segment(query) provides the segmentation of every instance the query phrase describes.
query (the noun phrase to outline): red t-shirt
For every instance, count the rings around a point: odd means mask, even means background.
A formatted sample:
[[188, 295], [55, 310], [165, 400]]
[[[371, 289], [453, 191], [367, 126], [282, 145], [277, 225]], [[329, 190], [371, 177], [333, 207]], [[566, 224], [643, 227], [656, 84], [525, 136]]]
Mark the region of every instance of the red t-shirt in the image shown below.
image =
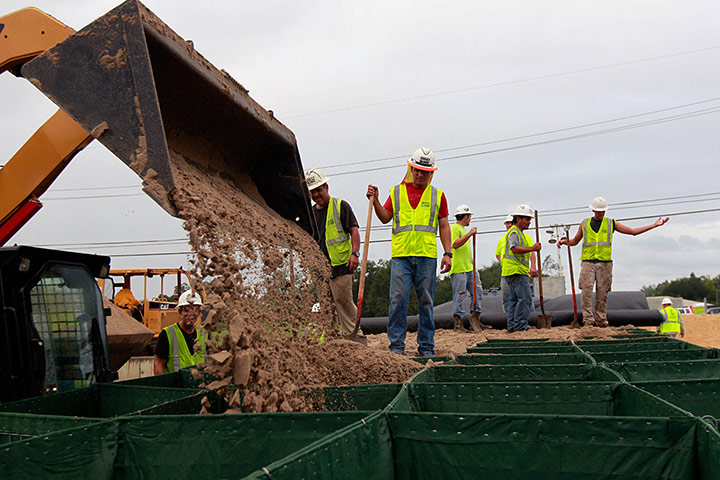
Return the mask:
[[[401, 182], [407, 186], [408, 201], [414, 210], [417, 207], [424, 192], [424, 188], [417, 188], [411, 183]], [[439, 212], [439, 218], [443, 218], [449, 215], [446, 197], [444, 193], [441, 196]], [[385, 209], [391, 212], [393, 211], [391, 198], [389, 195], [384, 205]]]

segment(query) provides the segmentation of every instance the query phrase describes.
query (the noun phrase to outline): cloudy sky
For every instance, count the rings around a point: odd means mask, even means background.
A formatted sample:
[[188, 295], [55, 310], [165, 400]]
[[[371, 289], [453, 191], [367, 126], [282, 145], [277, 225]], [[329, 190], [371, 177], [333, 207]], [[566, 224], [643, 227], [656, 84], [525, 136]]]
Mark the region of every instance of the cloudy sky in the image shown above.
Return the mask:
[[[659, 1], [412, 1], [362, 2], [313, 1], [213, 2], [148, 0], [145, 4], [216, 66], [226, 70], [295, 133], [305, 168], [320, 167], [331, 177], [331, 193], [351, 202], [363, 227], [367, 215], [366, 184], [377, 184], [384, 193], [403, 178], [405, 159], [421, 144], [436, 151], [439, 169], [432, 183], [446, 192], [452, 212], [459, 203], [469, 204], [476, 216], [478, 265], [490, 265], [504, 215], [523, 202], [540, 211], [540, 225], [575, 224], [590, 214], [586, 207], [595, 196], [604, 196], [612, 206], [609, 215], [634, 228], [670, 213], [670, 223], [636, 238], [617, 234], [614, 247], [615, 290], [632, 290], [692, 273], [713, 276], [720, 274], [720, 191], [716, 170], [720, 141], [720, 29], [720, 3], [714, 0]], [[113, 267], [172, 267], [186, 264], [185, 253], [188, 248], [181, 225], [141, 192], [139, 178], [97, 142], [80, 153], [42, 199], [46, 206], [10, 242], [113, 255]], [[25, 80], [6, 74], [1, 76], [0, 163], [4, 163], [57, 108]], [[35, 1], [31, 3], [78, 30], [117, 5], [112, 0]], [[389, 232], [374, 218], [370, 258], [389, 258]], [[4, 0], [1, 14], [29, 5], [21, 0]], [[558, 254], [543, 232], [543, 254]], [[580, 251], [574, 250], [576, 271]]]

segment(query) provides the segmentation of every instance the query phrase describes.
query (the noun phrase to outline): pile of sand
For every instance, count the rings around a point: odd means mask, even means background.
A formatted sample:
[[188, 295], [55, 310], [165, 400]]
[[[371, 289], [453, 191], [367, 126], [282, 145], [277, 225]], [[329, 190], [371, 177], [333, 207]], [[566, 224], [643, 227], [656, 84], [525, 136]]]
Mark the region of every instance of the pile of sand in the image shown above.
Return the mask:
[[[193, 266], [194, 276], [205, 284], [209, 313], [205, 324], [211, 335], [207, 363], [201, 368], [221, 379], [209, 385], [228, 400], [232, 408], [250, 412], [301, 411], [319, 408], [316, 402], [309, 400], [308, 392], [316, 386], [402, 382], [422, 367], [410, 359], [392, 355], [388, 350], [367, 349], [358, 344], [341, 340], [332, 309], [328, 280], [330, 276], [329, 264], [314, 239], [298, 226], [280, 217], [266, 206], [249, 180], [240, 185], [209, 171], [205, 171], [176, 152], [171, 152], [176, 187], [171, 196], [187, 231], [196, 257]], [[311, 316], [312, 304], [320, 302], [322, 315]]]

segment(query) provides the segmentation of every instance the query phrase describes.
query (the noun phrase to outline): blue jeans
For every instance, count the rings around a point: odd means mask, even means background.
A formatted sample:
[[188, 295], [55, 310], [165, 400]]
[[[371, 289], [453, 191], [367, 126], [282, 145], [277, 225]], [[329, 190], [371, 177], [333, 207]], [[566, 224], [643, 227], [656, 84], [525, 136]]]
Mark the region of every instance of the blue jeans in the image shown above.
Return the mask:
[[482, 292], [482, 286], [477, 271], [475, 274], [476, 282], [476, 291], [477, 305], [473, 307], [472, 300], [473, 278], [473, 272], [452, 273], [450, 277], [453, 292], [453, 314], [458, 316], [462, 319], [465, 315], [464, 308], [464, 303], [467, 296], [471, 296], [470, 312], [481, 312]]
[[509, 290], [509, 288], [505, 279], [507, 277], [501, 277], [501, 282], [502, 308], [504, 313], [507, 313], [507, 305]]
[[419, 355], [434, 355], [434, 330], [433, 307], [436, 284], [436, 276], [437, 262], [436, 258], [411, 256], [412, 257], [392, 257], [391, 262], [391, 272], [389, 318], [387, 332], [390, 343], [390, 350], [397, 353], [404, 352], [407, 329], [407, 316], [410, 288], [414, 286], [418, 301], [419, 318], [417, 339]]
[[506, 309], [507, 319], [507, 332], [522, 331], [529, 329], [528, 322], [530, 313], [533, 309], [533, 305], [530, 280], [530, 276], [517, 274], [502, 277], [506, 283], [507, 297]]

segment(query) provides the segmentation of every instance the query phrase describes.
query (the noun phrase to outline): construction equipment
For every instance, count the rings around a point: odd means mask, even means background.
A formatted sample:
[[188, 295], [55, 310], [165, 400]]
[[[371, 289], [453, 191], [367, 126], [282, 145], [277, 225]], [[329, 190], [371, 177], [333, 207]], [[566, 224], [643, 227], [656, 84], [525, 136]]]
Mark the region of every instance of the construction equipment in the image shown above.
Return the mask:
[[0, 247], [0, 359], [0, 403], [21, 399], [47, 392], [69, 390], [86, 386], [97, 381], [113, 381], [108, 361], [108, 350], [102, 296], [94, 278], [108, 276], [110, 257], [51, 250], [24, 246]]
[[359, 283], [358, 294], [357, 315], [356, 324], [350, 335], [346, 337], [349, 340], [357, 342], [367, 346], [367, 338], [364, 336], [357, 336], [360, 326], [364, 296], [365, 277], [367, 266], [367, 261], [370, 239], [370, 235], [372, 220], [372, 215], [373, 205], [375, 196], [369, 197], [369, 202], [362, 259], [361, 262], [361, 269]]
[[226, 72], [219, 70], [193, 49], [192, 42], [185, 41], [138, 1], [128, 0], [76, 33], [57, 20], [34, 8], [24, 9], [0, 18], [0, 72], [8, 70], [27, 79], [61, 108], [0, 171], [0, 241], [5, 242], [41, 207], [38, 198], [79, 151], [95, 137], [143, 179], [143, 190], [169, 213], [176, 216], [178, 212], [169, 195], [175, 186], [174, 173], [180, 158], [210, 172], [217, 172], [234, 180], [240, 189], [274, 216], [281, 216], [297, 223], [312, 235], [317, 235], [294, 134], [248, 95], [248, 91]]
[[[539, 252], [537, 252], [537, 262], [539, 294], [541, 310], [541, 314], [538, 313], [537, 328], [551, 328], [552, 324], [552, 315], [545, 315], [542, 281], [542, 274], [541, 267], [542, 259]], [[536, 209], [534, 212], [536, 239], [537, 243], [540, 243], [538, 219], [538, 212]]]
[[[152, 331], [156, 337], [164, 327], [174, 324], [180, 319], [176, 310], [177, 300], [184, 287], [192, 285], [192, 280], [188, 272], [181, 268], [146, 268], [144, 269], [111, 269], [107, 279], [99, 280], [100, 288], [113, 303]], [[137, 299], [131, 288], [131, 280], [138, 277], [142, 277], [143, 287], [141, 299]], [[149, 281], [158, 276], [160, 281], [159, 294], [149, 294]], [[204, 289], [200, 287], [198, 291], [205, 302], [206, 297]], [[167, 283], [164, 277], [169, 277], [175, 281]]]
[[[0, 17], [0, 72], [9, 71], [28, 80], [61, 108], [25, 144], [0, 170], [0, 247], [5, 243], [43, 206], [39, 198], [80, 150], [96, 138], [142, 178], [144, 191], [174, 217], [179, 214], [171, 199], [177, 171], [187, 162], [210, 174], [218, 173], [232, 181], [271, 216], [289, 219], [317, 238], [316, 229], [294, 134], [250, 97], [247, 90], [223, 70], [219, 70], [194, 50], [192, 41], [185, 41], [137, 0], [128, 0], [78, 32], [33, 7]], [[3, 386], [1, 401], [34, 395], [51, 388], [65, 388], [65, 384], [50, 384], [52, 364], [39, 361], [53, 354], [47, 347], [53, 330], [38, 328], [39, 317], [10, 306], [2, 311], [0, 341], [14, 346], [4, 348], [0, 376]], [[107, 359], [106, 334], [98, 287], [93, 283], [93, 293], [83, 293], [83, 300], [96, 299], [99, 311], [76, 323], [90, 327], [90, 342], [76, 345], [84, 359], [81, 378], [70, 377], [73, 382], [106, 381]], [[57, 251], [56, 256], [98, 276], [101, 271], [94, 266], [102, 258], [106, 277], [110, 259]], [[11, 274], [1, 285], [3, 292], [19, 292], [22, 287]], [[171, 311], [169, 303], [158, 299], [159, 309]], [[89, 350], [94, 355], [91, 369], [85, 361]], [[168, 317], [160, 315], [159, 330]]]

